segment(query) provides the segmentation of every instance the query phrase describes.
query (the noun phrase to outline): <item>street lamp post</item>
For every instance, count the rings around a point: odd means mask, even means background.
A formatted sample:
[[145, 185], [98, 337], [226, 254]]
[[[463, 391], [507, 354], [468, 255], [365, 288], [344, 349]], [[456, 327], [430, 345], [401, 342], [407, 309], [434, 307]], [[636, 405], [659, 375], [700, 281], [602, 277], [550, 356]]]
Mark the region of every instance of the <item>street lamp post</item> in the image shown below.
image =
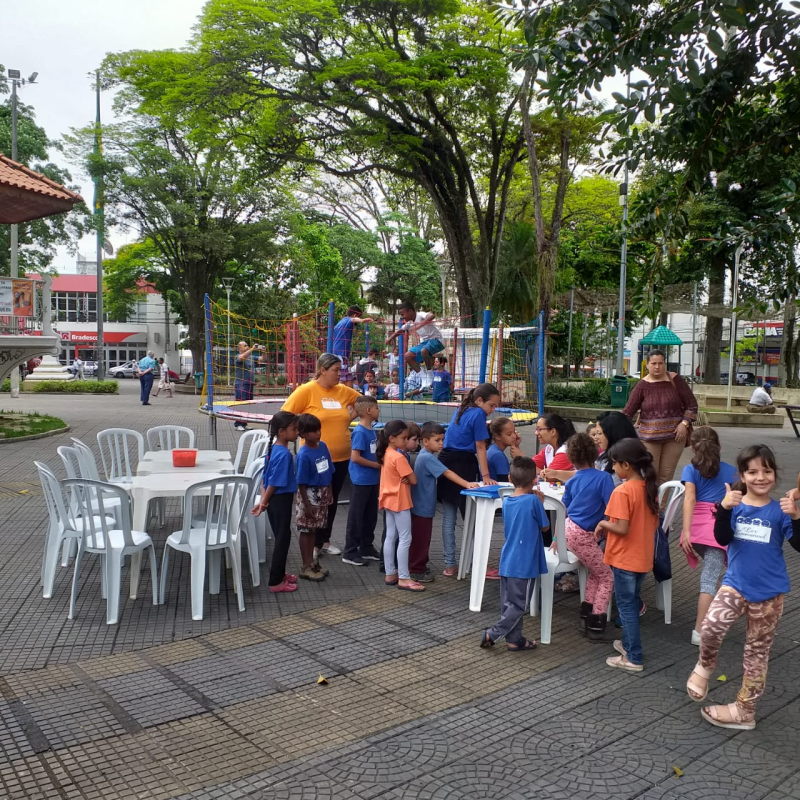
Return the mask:
[[227, 384], [229, 387], [231, 382], [230, 375], [230, 363], [232, 343], [231, 342], [231, 330], [230, 299], [231, 293], [235, 280], [233, 277], [223, 277], [222, 281], [227, 297], [227, 336], [226, 353], [227, 375]]
[[732, 312], [731, 317], [730, 340], [729, 368], [726, 411], [731, 412], [733, 377], [734, 379], [735, 350], [737, 321], [736, 308], [738, 301], [739, 266], [741, 254], [744, 247], [744, 243], [740, 243], [735, 250], [734, 263], [734, 268], [732, 292]]
[[[35, 83], [38, 76], [37, 72], [32, 73], [28, 79], [22, 79], [20, 70], [8, 69], [8, 77], [11, 83], [12, 117], [12, 146], [11, 159], [16, 162], [18, 158], [18, 97], [17, 92], [18, 88], [27, 84]], [[10, 227], [10, 262], [11, 278], [19, 278], [18, 251], [18, 225], [13, 223]], [[19, 397], [19, 371], [15, 368], [10, 375], [11, 389], [11, 397]], [[12, 317], [12, 332], [16, 331], [17, 319]]]

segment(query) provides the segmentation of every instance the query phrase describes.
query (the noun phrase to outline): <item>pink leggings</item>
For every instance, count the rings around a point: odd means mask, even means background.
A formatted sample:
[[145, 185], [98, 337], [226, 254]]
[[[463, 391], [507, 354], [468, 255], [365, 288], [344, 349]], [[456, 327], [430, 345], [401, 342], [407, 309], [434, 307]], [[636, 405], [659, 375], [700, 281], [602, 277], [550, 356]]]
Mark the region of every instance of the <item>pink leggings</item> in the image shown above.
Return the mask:
[[606, 614], [613, 591], [613, 574], [610, 566], [604, 563], [604, 555], [597, 542], [593, 533], [584, 530], [567, 518], [565, 522], [565, 529], [567, 545], [589, 571], [585, 594], [585, 602], [593, 603], [593, 615]]

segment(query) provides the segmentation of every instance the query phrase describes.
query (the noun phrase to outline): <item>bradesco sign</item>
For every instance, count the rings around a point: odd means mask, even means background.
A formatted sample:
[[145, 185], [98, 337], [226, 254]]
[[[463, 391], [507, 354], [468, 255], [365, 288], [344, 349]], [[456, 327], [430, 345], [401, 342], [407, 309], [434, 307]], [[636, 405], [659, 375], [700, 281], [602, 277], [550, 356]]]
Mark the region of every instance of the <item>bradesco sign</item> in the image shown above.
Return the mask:
[[34, 316], [34, 281], [25, 279], [0, 278], [0, 316]]

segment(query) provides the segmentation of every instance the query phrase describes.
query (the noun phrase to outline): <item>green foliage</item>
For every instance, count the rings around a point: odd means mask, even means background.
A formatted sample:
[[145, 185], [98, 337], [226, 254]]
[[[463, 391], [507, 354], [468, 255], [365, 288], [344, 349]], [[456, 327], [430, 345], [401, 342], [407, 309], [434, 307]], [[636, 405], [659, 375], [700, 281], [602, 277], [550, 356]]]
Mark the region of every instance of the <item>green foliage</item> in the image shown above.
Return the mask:
[[0, 393], [7, 393], [11, 391], [10, 379], [6, 378], [0, 385]]
[[67, 424], [61, 419], [52, 416], [35, 413], [22, 413], [14, 411], [0, 411], [0, 441], [29, 436], [66, 428]]
[[73, 394], [77, 393], [96, 394], [118, 394], [118, 382], [114, 380], [104, 380], [100, 381], [89, 380], [51, 381], [46, 380], [27, 383], [23, 382], [22, 387], [25, 392], [40, 393], [58, 393]]
[[[579, 406], [592, 406], [602, 408], [609, 408], [611, 400], [609, 381], [603, 379], [588, 379], [579, 381], [574, 381], [569, 384], [547, 381], [545, 396], [545, 402]], [[637, 379], [629, 379], [630, 392], [637, 383]]]

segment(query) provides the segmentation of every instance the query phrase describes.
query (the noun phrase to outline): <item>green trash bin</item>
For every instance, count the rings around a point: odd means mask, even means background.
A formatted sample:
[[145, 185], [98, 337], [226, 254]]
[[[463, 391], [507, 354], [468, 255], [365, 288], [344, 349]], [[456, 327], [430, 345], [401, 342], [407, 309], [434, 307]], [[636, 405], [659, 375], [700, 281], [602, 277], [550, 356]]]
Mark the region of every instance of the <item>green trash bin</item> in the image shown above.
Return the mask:
[[204, 372], [194, 372], [195, 388], [196, 391], [200, 391], [203, 389], [204, 379]]
[[620, 409], [624, 408], [627, 403], [630, 389], [630, 384], [627, 376], [613, 376], [610, 382], [611, 408]]

